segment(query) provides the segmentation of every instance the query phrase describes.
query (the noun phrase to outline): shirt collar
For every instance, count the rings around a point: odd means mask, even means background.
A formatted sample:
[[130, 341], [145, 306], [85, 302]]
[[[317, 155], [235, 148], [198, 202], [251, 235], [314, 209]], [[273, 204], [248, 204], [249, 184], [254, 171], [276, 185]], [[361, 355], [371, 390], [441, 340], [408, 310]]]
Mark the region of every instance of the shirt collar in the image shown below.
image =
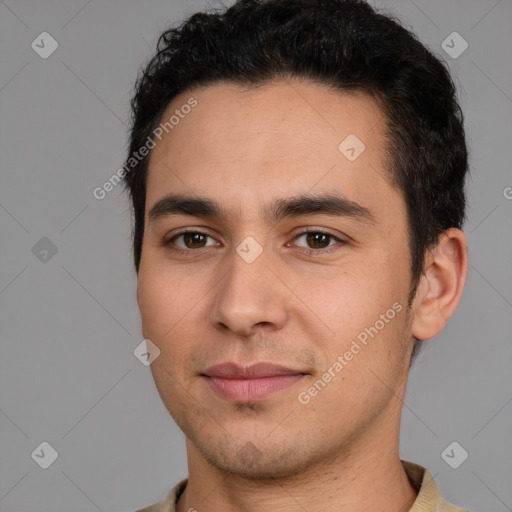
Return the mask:
[[419, 465], [401, 458], [402, 465], [411, 483], [418, 493], [412, 507], [409, 512], [468, 512], [455, 506], [447, 501], [442, 497], [438, 488], [429, 470]]
[[[447, 501], [442, 497], [436, 484], [429, 470], [419, 465], [401, 458], [402, 465], [411, 483], [418, 493], [415, 501], [409, 512], [468, 512], [465, 510], [457, 507]], [[187, 486], [188, 478], [182, 480], [174, 486], [167, 496], [165, 500], [148, 509], [147, 512], [175, 512], [177, 501]]]

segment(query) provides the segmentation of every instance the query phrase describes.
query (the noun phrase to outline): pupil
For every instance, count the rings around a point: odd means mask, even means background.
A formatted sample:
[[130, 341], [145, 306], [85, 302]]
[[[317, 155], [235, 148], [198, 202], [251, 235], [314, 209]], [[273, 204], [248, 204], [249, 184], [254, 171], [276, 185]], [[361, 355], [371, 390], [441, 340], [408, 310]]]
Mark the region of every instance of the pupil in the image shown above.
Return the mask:
[[189, 242], [192, 238], [192, 245], [196, 244], [201, 243], [201, 238], [204, 238], [204, 236], [200, 234], [196, 233], [189, 233], [185, 234], [185, 239], [189, 240]]
[[319, 243], [321, 244], [321, 242], [317, 237], [322, 237], [326, 238], [329, 236], [322, 233], [315, 233], [311, 234], [311, 233], [307, 235], [308, 237], [308, 242], [311, 241], [311, 238], [315, 239], [316, 238], [316, 242], [314, 239], [312, 244]]

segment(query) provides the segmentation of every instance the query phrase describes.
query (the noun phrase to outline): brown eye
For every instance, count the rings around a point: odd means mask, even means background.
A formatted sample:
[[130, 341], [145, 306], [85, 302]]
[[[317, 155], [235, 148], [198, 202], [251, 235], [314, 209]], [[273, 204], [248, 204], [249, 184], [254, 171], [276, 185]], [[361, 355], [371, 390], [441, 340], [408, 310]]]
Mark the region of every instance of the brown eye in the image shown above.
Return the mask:
[[[176, 246], [175, 250], [182, 251], [192, 250], [197, 249], [201, 249], [209, 246], [213, 244], [206, 245], [207, 239], [212, 237], [206, 233], [199, 231], [185, 231], [174, 236], [164, 243], [164, 245], [169, 246]], [[175, 242], [180, 239], [182, 239], [182, 243], [177, 243]]]
[[304, 237], [307, 245], [299, 245], [299, 247], [303, 247], [313, 249], [324, 249], [332, 245], [328, 242], [333, 241], [343, 242], [340, 239], [329, 233], [321, 231], [317, 231], [309, 230], [311, 231], [306, 231], [298, 235], [297, 240]]
[[326, 239], [327, 241], [331, 238], [331, 235], [328, 235], [324, 233], [318, 232], [317, 233], [313, 232], [308, 232], [306, 235], [306, 239], [308, 243], [313, 245], [313, 248], [324, 248], [328, 246], [328, 245], [329, 244], [325, 245]]
[[207, 235], [199, 233], [186, 233], [182, 234], [185, 245], [189, 248], [198, 248], [203, 247], [203, 245], [206, 240]]
[[295, 240], [301, 239], [305, 239], [305, 244], [297, 244], [297, 247], [301, 248], [301, 252], [302, 252], [309, 256], [321, 256], [338, 250], [343, 246], [348, 244], [348, 242], [340, 238], [329, 232], [317, 229], [309, 229], [296, 236]]

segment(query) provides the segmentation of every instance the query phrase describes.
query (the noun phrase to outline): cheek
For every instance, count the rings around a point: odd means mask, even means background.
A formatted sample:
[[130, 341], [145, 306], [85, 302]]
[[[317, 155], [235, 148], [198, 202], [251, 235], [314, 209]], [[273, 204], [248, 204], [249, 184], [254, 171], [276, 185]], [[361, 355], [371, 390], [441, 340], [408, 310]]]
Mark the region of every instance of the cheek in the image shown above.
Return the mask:
[[137, 289], [137, 299], [144, 328], [160, 336], [179, 325], [179, 321], [185, 316], [190, 307], [189, 303], [193, 300], [193, 288], [182, 284], [185, 279], [179, 272], [170, 272], [156, 263], [141, 267], [139, 274]]
[[161, 314], [166, 308], [170, 310], [169, 297], [162, 282], [155, 279], [155, 275], [146, 271], [141, 267], [139, 274], [137, 289], [137, 300], [141, 316], [144, 333], [146, 337], [151, 338], [151, 332], [158, 332], [160, 328], [159, 323], [165, 320], [166, 317]]
[[401, 281], [390, 274], [390, 268], [385, 272], [381, 267], [369, 264], [352, 265], [350, 270], [334, 269], [330, 274], [303, 277], [299, 285], [295, 288], [295, 292], [304, 302], [330, 330], [332, 335], [339, 335], [343, 338], [357, 334], [357, 329], [363, 329], [373, 324], [397, 301], [401, 302], [403, 291]]
[[325, 336], [311, 337], [323, 353], [322, 361], [326, 370], [333, 367], [337, 360], [344, 368], [340, 370], [340, 364], [331, 371], [344, 378], [333, 379], [332, 390], [348, 385], [352, 389], [361, 391], [366, 388], [380, 385], [378, 379], [370, 372], [369, 368], [391, 380], [396, 368], [401, 367], [404, 348], [404, 326], [406, 310], [406, 297], [405, 284], [398, 274], [391, 275], [389, 266], [386, 273], [375, 266], [367, 265], [360, 269], [342, 273], [322, 282], [321, 291], [317, 289], [305, 296], [306, 288], [297, 293], [307, 298], [306, 303], [320, 321], [319, 326], [326, 325]]
[[[154, 373], [158, 370], [158, 365], [153, 369], [156, 363], [164, 364], [167, 371], [172, 373], [176, 377], [178, 372], [182, 377], [186, 375], [188, 366], [191, 362], [190, 352], [193, 342], [198, 340], [197, 331], [205, 326], [200, 324], [198, 316], [203, 314], [204, 303], [201, 299], [211, 287], [202, 285], [202, 280], [192, 279], [186, 275], [184, 270], [180, 268], [169, 269], [153, 260], [152, 264], [140, 269], [137, 290], [137, 299], [141, 315], [143, 335], [157, 345], [160, 350], [160, 357], [151, 365]], [[159, 375], [159, 380], [165, 380], [166, 374]]]

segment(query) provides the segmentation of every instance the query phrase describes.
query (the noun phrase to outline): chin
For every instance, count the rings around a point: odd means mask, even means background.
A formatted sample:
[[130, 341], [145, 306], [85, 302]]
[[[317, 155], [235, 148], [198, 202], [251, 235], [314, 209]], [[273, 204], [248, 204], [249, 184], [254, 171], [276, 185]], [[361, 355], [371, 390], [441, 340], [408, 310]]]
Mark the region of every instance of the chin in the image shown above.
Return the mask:
[[227, 474], [249, 479], [263, 481], [294, 476], [303, 472], [311, 463], [311, 458], [302, 452], [297, 445], [287, 447], [282, 444], [275, 446], [267, 442], [262, 444], [263, 448], [258, 448], [252, 441], [242, 442], [240, 449], [235, 447], [240, 443], [236, 443], [232, 441], [224, 441], [216, 445], [207, 442], [199, 443], [194, 443], [197, 449], [208, 463], [217, 469]]

